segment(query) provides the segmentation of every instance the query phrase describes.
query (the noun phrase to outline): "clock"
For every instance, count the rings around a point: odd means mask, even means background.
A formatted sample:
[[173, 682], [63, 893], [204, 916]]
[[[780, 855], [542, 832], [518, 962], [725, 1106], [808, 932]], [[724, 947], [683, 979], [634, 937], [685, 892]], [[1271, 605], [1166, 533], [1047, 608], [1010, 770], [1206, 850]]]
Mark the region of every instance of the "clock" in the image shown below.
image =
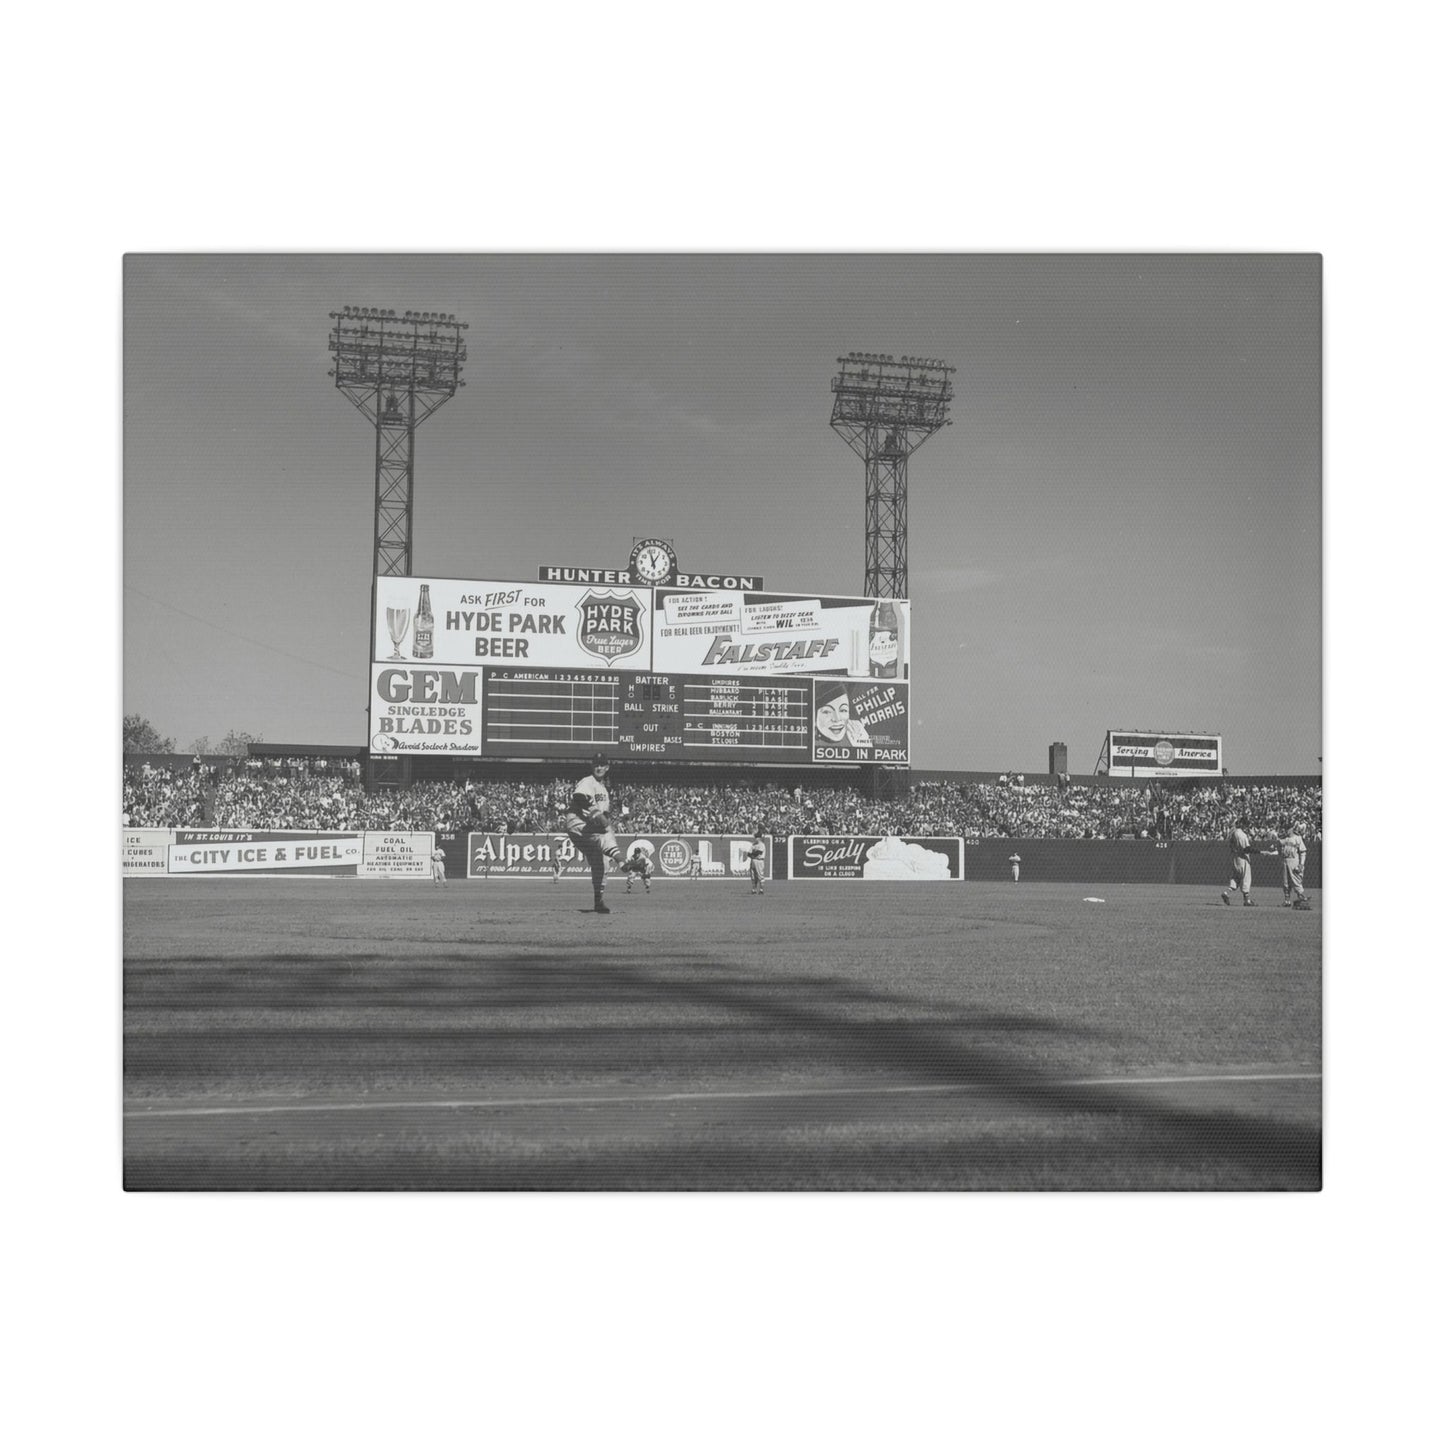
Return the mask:
[[665, 582], [673, 576], [676, 568], [676, 554], [668, 542], [656, 539], [647, 539], [640, 542], [634, 547], [631, 558], [631, 567], [635, 580], [646, 585], [657, 585]]

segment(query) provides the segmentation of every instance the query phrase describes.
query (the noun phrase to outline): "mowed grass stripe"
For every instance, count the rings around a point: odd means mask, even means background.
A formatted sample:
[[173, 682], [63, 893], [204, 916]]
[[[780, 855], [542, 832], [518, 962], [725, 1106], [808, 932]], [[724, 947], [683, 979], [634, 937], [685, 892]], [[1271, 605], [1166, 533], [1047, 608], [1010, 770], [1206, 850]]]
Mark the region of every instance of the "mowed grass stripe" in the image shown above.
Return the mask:
[[[667, 883], [642, 896], [611, 889], [612, 915], [591, 914], [586, 888], [509, 881], [450, 885], [313, 882], [267, 892], [251, 880], [136, 880], [125, 885], [124, 1001], [127, 1182], [134, 1187], [234, 1188], [387, 1187], [726, 1187], [737, 1151], [766, 1163], [754, 1187], [1319, 1187], [1320, 1125], [1321, 1061], [1321, 913], [1220, 908], [1215, 889], [1046, 885], [774, 885], [758, 900], [742, 884]], [[887, 1098], [930, 1100], [928, 1130], [879, 1132]], [[368, 1140], [340, 1123], [379, 1109], [407, 1124]], [[629, 1111], [626, 1163], [594, 1111]], [[248, 1134], [243, 1118], [261, 1105], [285, 1132], [284, 1141]], [[503, 1133], [462, 1128], [459, 1112], [498, 1119], [510, 1109]], [[828, 1109], [826, 1130], [802, 1125], [812, 1106]]]
[[[191, 1118], [280, 1114], [318, 1114], [342, 1112], [551, 1108], [592, 1108], [600, 1106], [651, 1105], [868, 1096], [883, 1096], [983, 1091], [997, 1087], [986, 1082], [950, 1084], [888, 1085], [845, 1085], [827, 1088], [763, 1089], [653, 1093], [642, 1091], [611, 1095], [562, 1095], [550, 1097], [522, 1097], [321, 1101], [310, 1100], [281, 1103], [241, 1103], [223, 1106], [140, 1107], [124, 1111], [127, 1118]], [[1048, 1080], [1047, 1088], [1185, 1087], [1247, 1084], [1321, 1082], [1319, 1071], [1234, 1074], [1202, 1074], [1186, 1076], [1124, 1076]]]

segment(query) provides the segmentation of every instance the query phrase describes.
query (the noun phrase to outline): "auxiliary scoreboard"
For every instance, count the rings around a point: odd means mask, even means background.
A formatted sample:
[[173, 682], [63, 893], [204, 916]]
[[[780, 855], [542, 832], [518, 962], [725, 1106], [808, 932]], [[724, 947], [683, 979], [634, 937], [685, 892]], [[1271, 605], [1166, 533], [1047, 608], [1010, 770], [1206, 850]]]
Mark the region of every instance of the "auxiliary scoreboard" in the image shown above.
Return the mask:
[[641, 757], [694, 758], [725, 753], [729, 759], [761, 761], [808, 761], [812, 715], [812, 680], [551, 670], [485, 668], [481, 704], [482, 752], [523, 755], [554, 750], [573, 752], [594, 746]]

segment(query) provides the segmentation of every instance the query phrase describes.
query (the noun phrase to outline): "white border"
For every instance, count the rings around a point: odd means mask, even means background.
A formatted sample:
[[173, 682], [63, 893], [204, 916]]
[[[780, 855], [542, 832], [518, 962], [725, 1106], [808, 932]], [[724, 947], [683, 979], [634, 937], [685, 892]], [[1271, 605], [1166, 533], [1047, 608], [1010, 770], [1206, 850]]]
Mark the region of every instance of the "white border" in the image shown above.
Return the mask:
[[[1435, 615], [1439, 498], [1416, 485], [1432, 455], [1441, 292], [1431, 233], [1438, 79], [1427, 11], [1387, 3], [1364, 20], [1291, 3], [1217, 7], [1206, 16], [1131, 4], [1105, 14], [1047, 3], [1023, 13], [961, 8], [928, 17], [892, 70], [860, 36], [878, 22], [846, 7], [620, 14], [433, 9], [414, 31], [380, 8], [287, 10], [282, 44], [274, 14], [154, 7], [98, 20], [78, 42], [71, 15], [32, 11], [14, 22], [13, 113], [43, 120], [44, 144], [18, 149], [10, 195], [47, 243], [17, 258], [16, 320], [54, 349], [51, 377], [77, 376], [81, 321], [98, 323], [101, 385], [40, 387], [26, 424], [57, 456], [41, 501], [72, 568], [113, 583], [119, 571], [118, 388], [105, 380], [119, 322], [119, 255], [126, 249], [422, 248], [1323, 250], [1327, 290], [1327, 736], [1331, 830], [1359, 850], [1409, 802], [1373, 747], [1380, 716], [1432, 718], [1417, 622]], [[1344, 1429], [1401, 1439], [1433, 1411], [1416, 1303], [1436, 1272], [1431, 1100], [1441, 978], [1422, 937], [1429, 911], [1384, 908], [1382, 889], [1337, 890], [1328, 928], [1329, 1050], [1325, 1194], [1316, 1198], [128, 1198], [119, 1194], [118, 884], [105, 907], [77, 909], [72, 877], [29, 888], [17, 932], [10, 1016], [28, 1024], [5, 1060], [13, 1082], [54, 1081], [49, 1110], [17, 1117], [13, 1313], [23, 1321], [11, 1411], [105, 1432], [145, 1378], [150, 1439], [211, 1441], [423, 1438], [485, 1418], [496, 1433], [586, 1433], [626, 1378], [628, 1438], [710, 1440], [915, 1437], [959, 1423], [962, 1368], [972, 1432], [1070, 1440], [1294, 1438]], [[360, 77], [385, 64], [427, 94], [436, 145], [343, 122]], [[91, 635], [117, 586], [57, 588], [44, 545], [19, 561], [15, 597], [50, 599], [64, 635]], [[93, 806], [108, 784], [80, 763], [28, 771], [11, 806], [34, 824]], [[49, 753], [87, 760], [97, 735], [87, 709], [69, 708], [47, 721]], [[924, 168], [899, 205], [859, 203], [870, 182], [895, 177], [903, 141]], [[369, 205], [387, 173], [422, 204]], [[455, 83], [456, 57], [485, 71], [478, 84]], [[1346, 851], [1331, 876], [1364, 877]]]

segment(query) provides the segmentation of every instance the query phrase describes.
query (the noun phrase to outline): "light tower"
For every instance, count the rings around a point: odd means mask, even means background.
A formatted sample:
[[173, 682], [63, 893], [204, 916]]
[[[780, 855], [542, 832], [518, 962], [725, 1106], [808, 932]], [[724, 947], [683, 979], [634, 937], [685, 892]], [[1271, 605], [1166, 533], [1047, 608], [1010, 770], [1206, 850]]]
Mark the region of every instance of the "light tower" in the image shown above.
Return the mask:
[[940, 360], [853, 352], [838, 359], [840, 371], [832, 380], [834, 403], [830, 424], [865, 462], [865, 595], [873, 597], [906, 597], [908, 593], [907, 550], [907, 465], [910, 454], [950, 421], [947, 411], [954, 392], [949, 378], [955, 369]]
[[405, 311], [401, 317], [391, 310], [349, 306], [330, 314], [334, 326], [328, 342], [336, 386], [375, 427], [375, 538], [373, 576], [412, 574], [413, 497], [415, 434], [417, 427], [465, 384], [460, 375], [467, 351], [460, 334], [468, 325], [445, 313]]

